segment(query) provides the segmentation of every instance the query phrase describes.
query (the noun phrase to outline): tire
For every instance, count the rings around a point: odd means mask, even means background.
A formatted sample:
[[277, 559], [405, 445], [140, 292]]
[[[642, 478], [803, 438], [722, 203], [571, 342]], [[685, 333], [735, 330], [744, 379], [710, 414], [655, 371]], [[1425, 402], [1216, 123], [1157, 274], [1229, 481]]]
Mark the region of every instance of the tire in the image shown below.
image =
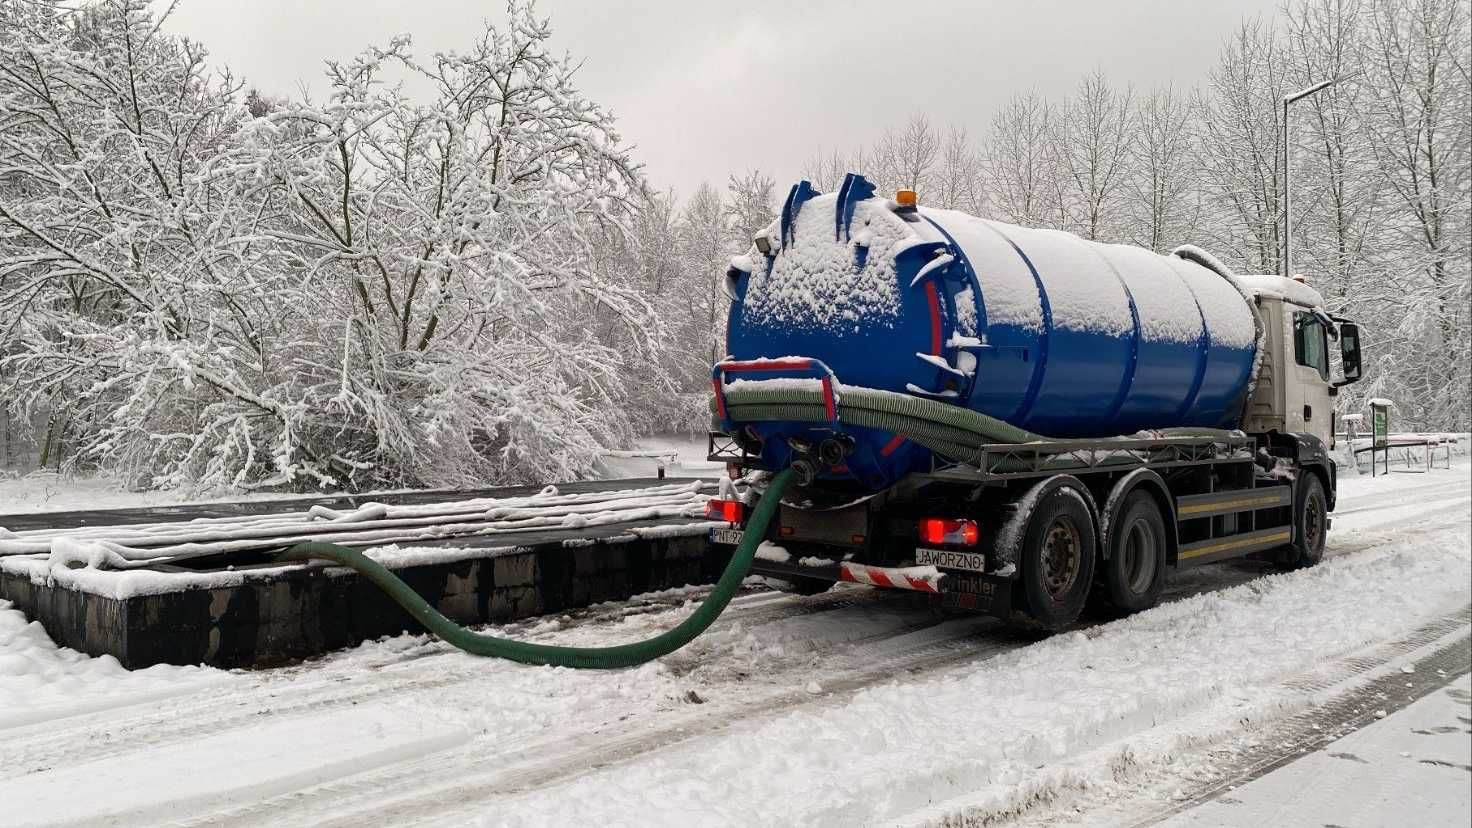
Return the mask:
[[1094, 592], [1091, 598], [1091, 608], [1105, 615], [1121, 617], [1154, 607], [1158, 603], [1163, 587], [1167, 565], [1168, 542], [1164, 518], [1156, 501], [1149, 493], [1138, 489], [1127, 496], [1112, 523], [1109, 557], [1098, 562]]
[[1056, 632], [1072, 624], [1084, 609], [1092, 587], [1096, 555], [1096, 534], [1091, 511], [1071, 487], [1061, 486], [1043, 495], [1030, 517], [1023, 545], [1019, 552], [1020, 576], [1017, 588], [1021, 594], [1022, 627], [1049, 632]]
[[1283, 565], [1289, 569], [1301, 569], [1315, 565], [1322, 560], [1325, 546], [1328, 526], [1327, 498], [1320, 477], [1311, 471], [1303, 469], [1295, 488], [1293, 519], [1293, 541], [1283, 554]]

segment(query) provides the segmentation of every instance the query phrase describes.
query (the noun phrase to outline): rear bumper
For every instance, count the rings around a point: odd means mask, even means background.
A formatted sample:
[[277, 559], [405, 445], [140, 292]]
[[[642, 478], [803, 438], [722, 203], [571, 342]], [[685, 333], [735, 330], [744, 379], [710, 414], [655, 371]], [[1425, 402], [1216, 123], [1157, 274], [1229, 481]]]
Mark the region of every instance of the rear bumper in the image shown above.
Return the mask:
[[752, 574], [788, 580], [801, 579], [856, 583], [880, 588], [913, 591], [937, 596], [942, 607], [1005, 617], [1010, 615], [1012, 582], [1009, 578], [983, 574], [942, 571], [937, 575], [927, 573], [933, 570], [929, 567], [882, 567], [850, 562], [813, 565], [758, 559], [753, 563]]

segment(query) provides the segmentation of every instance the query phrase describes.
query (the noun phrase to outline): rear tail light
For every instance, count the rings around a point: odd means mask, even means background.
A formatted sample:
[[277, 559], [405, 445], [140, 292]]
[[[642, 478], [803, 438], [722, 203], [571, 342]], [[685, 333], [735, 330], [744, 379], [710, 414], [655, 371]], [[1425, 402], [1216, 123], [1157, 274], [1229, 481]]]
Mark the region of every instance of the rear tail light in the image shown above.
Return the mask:
[[979, 530], [975, 521], [967, 519], [956, 519], [931, 517], [920, 519], [918, 526], [918, 533], [920, 540], [928, 544], [939, 545], [976, 545], [979, 540]]
[[744, 516], [744, 504], [739, 501], [713, 499], [706, 502], [705, 507], [705, 514], [708, 519], [726, 521], [733, 524], [740, 523]]

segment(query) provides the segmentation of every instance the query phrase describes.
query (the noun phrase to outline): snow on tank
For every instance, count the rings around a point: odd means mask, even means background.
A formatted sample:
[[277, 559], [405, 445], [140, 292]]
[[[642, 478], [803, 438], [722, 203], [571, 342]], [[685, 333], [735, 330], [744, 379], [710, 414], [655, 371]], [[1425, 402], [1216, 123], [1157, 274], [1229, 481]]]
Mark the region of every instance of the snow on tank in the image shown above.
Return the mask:
[[[908, 393], [963, 405], [1036, 433], [1057, 437], [1099, 437], [1177, 426], [1237, 427], [1256, 356], [1257, 322], [1249, 300], [1225, 268], [1204, 251], [1186, 247], [1166, 256], [1136, 247], [1087, 241], [1067, 232], [1019, 227], [951, 210], [908, 207], [878, 196], [864, 177], [850, 174], [836, 194], [819, 194], [805, 181], [790, 190], [780, 220], [763, 233], [756, 250], [733, 261], [727, 351], [736, 361], [792, 355], [820, 360], [842, 384]], [[869, 435], [892, 450], [894, 435]]]

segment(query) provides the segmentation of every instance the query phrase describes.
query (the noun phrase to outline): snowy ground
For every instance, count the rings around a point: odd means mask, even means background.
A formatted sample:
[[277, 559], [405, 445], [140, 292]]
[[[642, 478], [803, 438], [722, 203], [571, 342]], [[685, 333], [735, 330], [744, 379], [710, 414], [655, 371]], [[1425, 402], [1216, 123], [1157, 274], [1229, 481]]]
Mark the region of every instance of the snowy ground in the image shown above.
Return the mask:
[[[1179, 824], [1273, 824], [1312, 819], [1350, 826], [1401, 822], [1384, 786], [1344, 784], [1322, 814], [1285, 773], [1325, 777], [1311, 762], [1342, 761], [1335, 774], [1378, 773], [1431, 803], [1416, 824], [1467, 824], [1463, 753], [1378, 735], [1412, 724], [1428, 731], [1467, 723], [1435, 705], [1465, 690], [1472, 597], [1469, 466], [1460, 459], [1449, 472], [1345, 480], [1324, 565], [1283, 575], [1246, 563], [1205, 567], [1174, 579], [1165, 605], [1138, 616], [1037, 642], [1008, 634], [987, 618], [939, 618], [912, 596], [850, 587], [809, 598], [759, 591], [742, 594], [712, 632], [663, 662], [625, 671], [589, 673], [478, 660], [421, 636], [393, 637], [294, 668], [254, 673], [171, 667], [126, 674], [113, 663], [58, 650], [13, 610], [0, 610], [0, 823], [115, 822], [126, 824], [785, 824], [1140, 824], [1171, 817]], [[506, 634], [557, 643], [600, 644], [644, 637], [683, 618], [701, 591], [691, 589], [510, 626]], [[1382, 711], [1382, 727], [1344, 736], [1348, 723]], [[1263, 776], [1262, 767], [1308, 747], [1318, 750]], [[1318, 745], [1315, 727], [1345, 741]]]
[[1233, 824], [1276, 825], [1336, 824], [1341, 825], [1467, 825], [1472, 817], [1472, 726], [1472, 681], [1467, 674], [1399, 711], [1341, 738], [1313, 753], [1163, 823], [1171, 828]]
[[612, 479], [656, 476], [661, 464], [665, 467], [666, 475], [672, 477], [719, 477], [724, 471], [724, 464], [707, 461], [707, 435], [672, 434], [652, 436], [641, 440], [637, 448], [629, 452], [611, 453], [600, 459], [601, 477]]

